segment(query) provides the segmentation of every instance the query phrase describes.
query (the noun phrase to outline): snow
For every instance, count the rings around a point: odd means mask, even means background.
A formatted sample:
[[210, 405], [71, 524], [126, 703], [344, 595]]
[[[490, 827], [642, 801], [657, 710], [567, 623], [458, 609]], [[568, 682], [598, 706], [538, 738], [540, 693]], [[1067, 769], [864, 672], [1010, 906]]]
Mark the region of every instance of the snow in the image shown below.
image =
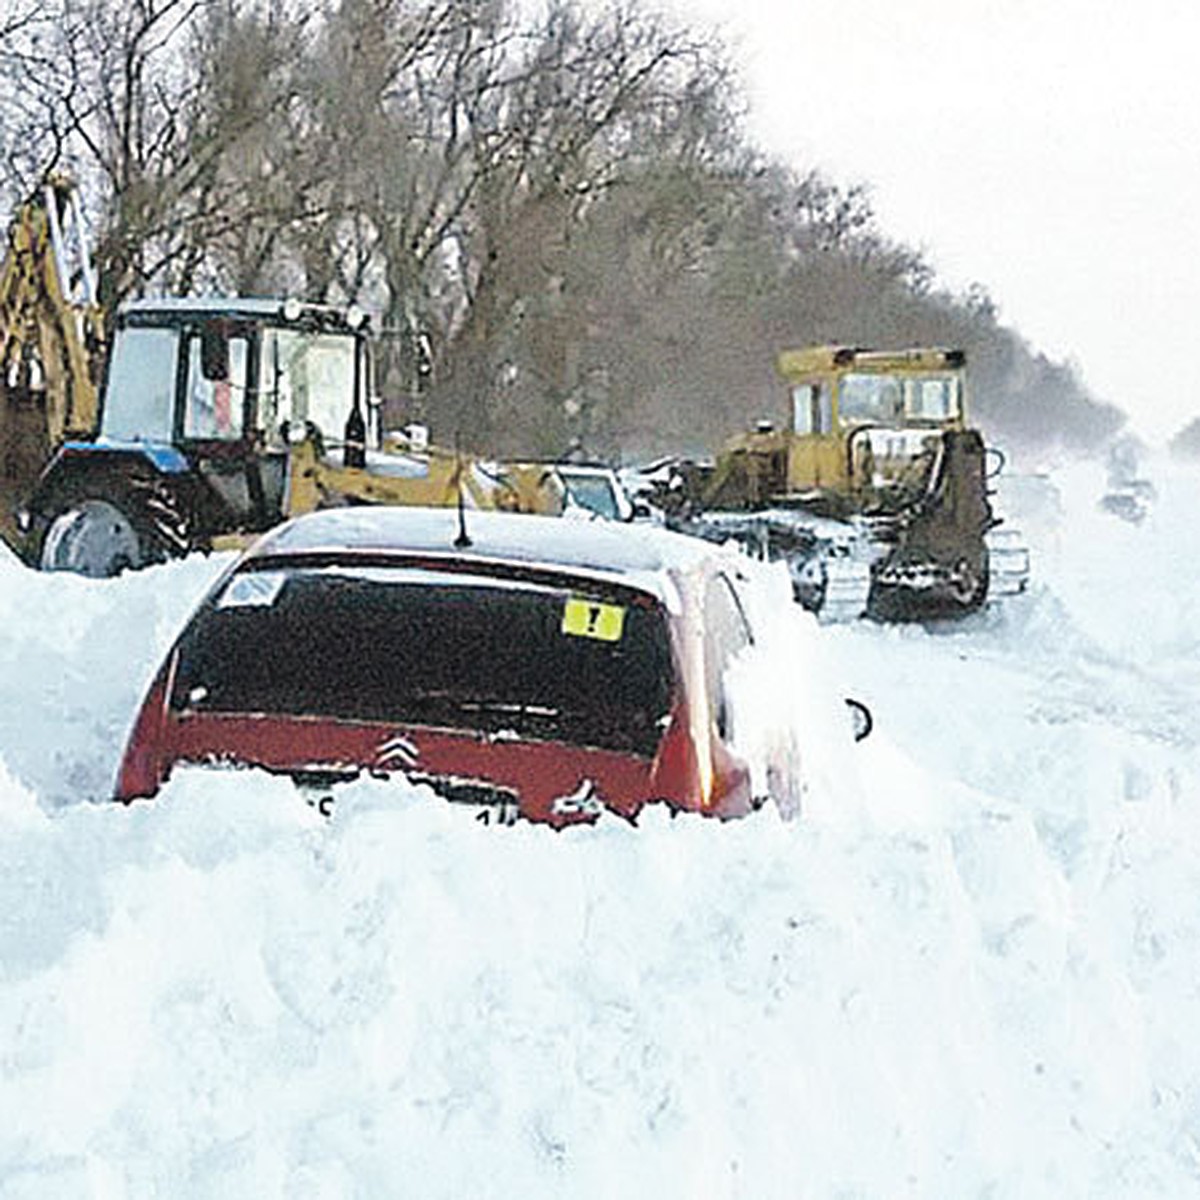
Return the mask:
[[[174, 632], [229, 559], [200, 557], [107, 582], [31, 574], [0, 553], [0, 1113], [0, 1197], [283, 1196], [1145, 1197], [1195, 1195], [1200, 1184], [1200, 974], [1200, 834], [1196, 710], [1200, 629], [1200, 477], [1159, 465], [1157, 502], [1136, 527], [1097, 511], [1104, 471], [1084, 463], [1004, 487], [1035, 552], [1032, 594], [952, 627], [818, 627], [797, 611], [782, 614], [769, 669], [734, 712], [753, 731], [766, 704], [791, 706], [808, 785], [798, 821], [769, 810], [729, 825], [648, 812], [635, 828], [617, 819], [570, 831], [484, 826], [422, 789], [367, 780], [344, 788], [329, 821], [301, 802], [289, 784], [256, 772], [180, 771], [156, 803], [125, 808], [105, 802], [134, 706]], [[829, 695], [854, 694], [872, 706], [876, 733], [856, 747], [830, 717]]]

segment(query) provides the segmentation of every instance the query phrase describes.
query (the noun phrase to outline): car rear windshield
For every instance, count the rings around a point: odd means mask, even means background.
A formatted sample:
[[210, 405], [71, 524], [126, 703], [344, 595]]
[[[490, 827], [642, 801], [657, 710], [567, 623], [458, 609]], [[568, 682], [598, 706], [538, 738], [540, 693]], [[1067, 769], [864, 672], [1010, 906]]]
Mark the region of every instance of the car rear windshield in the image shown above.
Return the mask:
[[197, 615], [183, 635], [171, 704], [176, 711], [292, 715], [476, 730], [649, 755], [655, 753], [673, 696], [673, 667], [665, 613], [648, 595], [598, 590], [587, 584], [559, 587], [397, 568], [326, 568], [239, 573]]

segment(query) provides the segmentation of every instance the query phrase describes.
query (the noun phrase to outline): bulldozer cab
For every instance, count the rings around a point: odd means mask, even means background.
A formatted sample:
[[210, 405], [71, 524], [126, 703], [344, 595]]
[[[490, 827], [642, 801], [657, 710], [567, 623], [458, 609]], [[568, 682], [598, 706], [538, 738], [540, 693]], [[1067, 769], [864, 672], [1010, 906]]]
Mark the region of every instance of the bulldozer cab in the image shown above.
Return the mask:
[[878, 351], [832, 346], [782, 352], [777, 361], [778, 371], [790, 387], [791, 423], [787, 457], [787, 492], [826, 490], [840, 493], [876, 489], [904, 483], [926, 462], [942, 430], [965, 428], [964, 391], [965, 358], [961, 351], [938, 349]]

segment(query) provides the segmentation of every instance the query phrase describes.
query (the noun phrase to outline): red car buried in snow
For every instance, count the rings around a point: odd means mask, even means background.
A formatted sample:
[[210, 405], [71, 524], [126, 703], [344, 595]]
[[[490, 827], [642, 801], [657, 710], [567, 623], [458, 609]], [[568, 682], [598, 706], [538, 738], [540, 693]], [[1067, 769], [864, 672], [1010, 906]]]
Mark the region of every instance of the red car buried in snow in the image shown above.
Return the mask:
[[[317, 512], [277, 528], [243, 555], [200, 605], [157, 673], [130, 734], [116, 789], [122, 801], [154, 795], [178, 763], [258, 767], [322, 788], [365, 772], [426, 782], [448, 799], [479, 805], [503, 820], [518, 815], [556, 825], [593, 819], [605, 808], [631, 818], [650, 801], [722, 817], [743, 815], [765, 799], [767, 767], [753, 767], [734, 747], [724, 688], [726, 666], [754, 639], [740, 591], [756, 564], [711, 544], [655, 529], [483, 512], [360, 507]], [[796, 767], [774, 763], [774, 780]]]

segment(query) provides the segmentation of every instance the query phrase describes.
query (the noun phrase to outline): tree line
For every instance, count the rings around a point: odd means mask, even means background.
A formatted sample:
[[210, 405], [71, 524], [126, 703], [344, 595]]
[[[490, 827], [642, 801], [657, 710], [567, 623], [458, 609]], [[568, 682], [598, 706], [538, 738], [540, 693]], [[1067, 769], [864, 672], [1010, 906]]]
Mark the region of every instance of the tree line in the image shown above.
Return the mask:
[[779, 348], [828, 341], [863, 345], [952, 344], [967, 349], [975, 415], [994, 437], [1027, 446], [1091, 447], [1111, 435], [1124, 418], [1091, 398], [1069, 367], [1045, 359], [1003, 323], [982, 288], [957, 296], [940, 287], [924, 257], [880, 229], [867, 191], [769, 160], [745, 138], [736, 77], [717, 38], [626, 0], [585, 8], [570, 0], [548, 0], [539, 8], [502, 0], [7, 0], [0, 10], [0, 188], [11, 207], [51, 168], [68, 168], [78, 179], [94, 224], [100, 295], [107, 312], [132, 295], [231, 292], [360, 303], [380, 316], [379, 386], [391, 421], [428, 420], [438, 438], [503, 453], [557, 454], [576, 440], [593, 453], [634, 458], [670, 451], [706, 452], [759, 416], [783, 417], [784, 394], [772, 371]]

